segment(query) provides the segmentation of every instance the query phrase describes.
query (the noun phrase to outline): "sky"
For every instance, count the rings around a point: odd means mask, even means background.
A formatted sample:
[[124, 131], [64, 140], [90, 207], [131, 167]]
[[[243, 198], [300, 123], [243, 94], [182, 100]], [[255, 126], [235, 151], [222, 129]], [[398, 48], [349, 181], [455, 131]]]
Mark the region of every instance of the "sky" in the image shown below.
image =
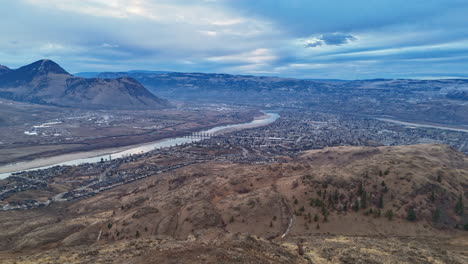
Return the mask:
[[0, 0], [0, 63], [11, 68], [17, 68], [40, 59], [52, 59], [71, 73], [97, 71], [157, 70], [190, 72], [204, 72], [242, 74], [321, 79], [417, 78], [422, 79], [447, 78], [468, 78], [468, 0], [190, 0]]

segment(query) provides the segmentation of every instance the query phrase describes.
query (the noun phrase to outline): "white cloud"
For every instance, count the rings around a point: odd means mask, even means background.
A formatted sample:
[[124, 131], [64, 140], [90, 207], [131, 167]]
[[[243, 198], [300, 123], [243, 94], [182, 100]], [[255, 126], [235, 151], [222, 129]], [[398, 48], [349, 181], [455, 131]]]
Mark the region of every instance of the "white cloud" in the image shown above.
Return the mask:
[[104, 48], [118, 48], [119, 46], [120, 45], [105, 43], [101, 43], [103, 44], [99, 45], [99, 47]]
[[257, 64], [264, 64], [272, 62], [278, 58], [271, 50], [263, 48], [259, 48], [261, 49], [256, 49], [252, 51], [243, 53], [229, 55], [212, 57], [208, 58], [209, 61], [220, 62], [225, 62], [223, 63], [232, 62], [239, 62]]

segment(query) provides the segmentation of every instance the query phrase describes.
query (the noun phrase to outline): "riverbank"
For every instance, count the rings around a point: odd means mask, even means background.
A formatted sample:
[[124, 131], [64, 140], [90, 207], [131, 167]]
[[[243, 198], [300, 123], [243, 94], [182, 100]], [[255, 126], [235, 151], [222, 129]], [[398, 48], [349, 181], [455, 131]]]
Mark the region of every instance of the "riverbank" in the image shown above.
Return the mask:
[[[78, 165], [84, 163], [98, 162], [102, 159], [114, 158], [118, 158], [134, 154], [145, 153], [158, 148], [169, 147], [201, 140], [197, 139], [184, 137], [172, 137], [147, 143], [115, 148], [108, 148], [96, 150], [59, 155], [45, 158], [41, 158], [23, 162], [14, 163], [0, 167], [0, 179], [5, 178], [16, 172], [28, 170], [43, 169], [59, 165]], [[253, 128], [267, 125], [275, 121], [279, 118], [279, 115], [275, 113], [264, 113], [263, 116], [256, 117], [253, 121], [246, 123], [226, 125], [219, 126], [202, 131], [197, 131], [201, 133], [221, 134], [243, 129]]]

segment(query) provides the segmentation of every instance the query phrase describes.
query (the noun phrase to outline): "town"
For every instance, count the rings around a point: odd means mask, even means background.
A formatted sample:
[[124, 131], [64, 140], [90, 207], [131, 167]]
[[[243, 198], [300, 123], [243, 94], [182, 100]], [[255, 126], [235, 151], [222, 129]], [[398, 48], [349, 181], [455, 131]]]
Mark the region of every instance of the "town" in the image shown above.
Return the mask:
[[193, 133], [189, 136], [200, 140], [167, 148], [157, 149], [147, 153], [133, 155], [117, 159], [108, 158], [97, 163], [88, 163], [77, 166], [57, 166], [43, 170], [35, 170], [16, 173], [0, 182], [0, 210], [8, 210], [27, 209], [46, 206], [52, 203], [69, 201], [91, 196], [114, 187], [154, 175], [175, 170], [196, 163], [213, 161], [254, 164], [263, 163], [284, 162], [286, 158], [301, 155], [301, 151], [337, 146], [387, 146], [430, 143], [447, 144], [462, 152], [468, 153], [468, 133], [432, 128], [415, 128], [378, 120], [376, 118], [288, 109], [278, 111], [281, 117], [275, 122], [267, 126], [217, 134]]

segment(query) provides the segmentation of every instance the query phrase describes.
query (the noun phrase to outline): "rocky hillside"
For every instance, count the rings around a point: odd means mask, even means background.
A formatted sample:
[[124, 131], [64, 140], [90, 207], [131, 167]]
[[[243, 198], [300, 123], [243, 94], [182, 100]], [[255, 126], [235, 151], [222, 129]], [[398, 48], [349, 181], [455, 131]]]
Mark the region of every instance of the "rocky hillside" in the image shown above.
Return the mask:
[[[416, 145], [392, 147], [338, 147], [309, 151], [297, 158], [284, 163], [250, 165], [213, 162], [189, 166], [170, 173], [159, 175], [113, 189], [89, 198], [73, 202], [58, 203], [48, 207], [25, 211], [0, 212], [0, 249], [26, 251], [53, 245], [57, 247], [68, 246], [80, 247], [97, 241], [110, 247], [119, 247], [119, 243], [135, 239], [149, 239], [139, 247], [167, 247], [146, 256], [156, 260], [164, 255], [190, 254], [193, 250], [202, 250], [212, 259], [232, 251], [225, 247], [215, 254], [213, 239], [227, 238], [241, 256], [259, 257], [261, 253], [252, 251], [262, 247], [272, 251], [262, 257], [262, 263], [272, 262], [268, 258], [289, 256], [291, 262], [297, 255], [297, 243], [304, 243], [306, 250], [324, 249], [319, 255], [312, 252], [309, 258], [332, 258], [336, 257], [364, 259], [380, 259], [373, 256], [394, 244], [395, 258], [381, 255], [391, 262], [399, 262], [398, 257], [415, 257], [414, 263], [424, 263], [428, 254], [441, 262], [464, 263], [457, 257], [451, 260], [435, 246], [427, 251], [399, 254], [406, 242], [372, 239], [376, 236], [389, 238], [401, 236], [421, 239], [429, 237], [440, 239], [453, 238], [465, 234], [468, 227], [467, 201], [468, 189], [468, 157], [444, 145]], [[349, 248], [357, 238], [365, 236], [370, 240], [361, 239], [362, 250], [371, 245], [375, 247], [365, 255], [358, 254]], [[326, 243], [318, 245], [314, 236], [344, 236]], [[158, 161], [157, 156], [143, 162], [126, 166], [143, 166]], [[336, 243], [341, 244], [345, 250], [330, 255], [326, 248], [337, 250]], [[233, 238], [238, 233], [260, 238]], [[167, 239], [177, 241], [174, 245], [164, 244]], [[271, 240], [284, 245], [280, 247], [265, 240]], [[199, 241], [199, 248], [188, 241]], [[224, 257], [230, 260], [236, 254]], [[290, 249], [282, 252], [285, 247]]]
[[69, 74], [56, 63], [49, 60], [41, 60], [15, 70], [4, 71], [0, 76], [0, 97], [13, 100], [33, 103], [54, 105], [58, 106], [82, 108], [109, 109], [150, 109], [168, 107], [168, 102], [155, 96], [134, 79], [128, 77], [124, 77], [116, 79], [100, 79], [96, 78], [88, 79], [76, 77]]

